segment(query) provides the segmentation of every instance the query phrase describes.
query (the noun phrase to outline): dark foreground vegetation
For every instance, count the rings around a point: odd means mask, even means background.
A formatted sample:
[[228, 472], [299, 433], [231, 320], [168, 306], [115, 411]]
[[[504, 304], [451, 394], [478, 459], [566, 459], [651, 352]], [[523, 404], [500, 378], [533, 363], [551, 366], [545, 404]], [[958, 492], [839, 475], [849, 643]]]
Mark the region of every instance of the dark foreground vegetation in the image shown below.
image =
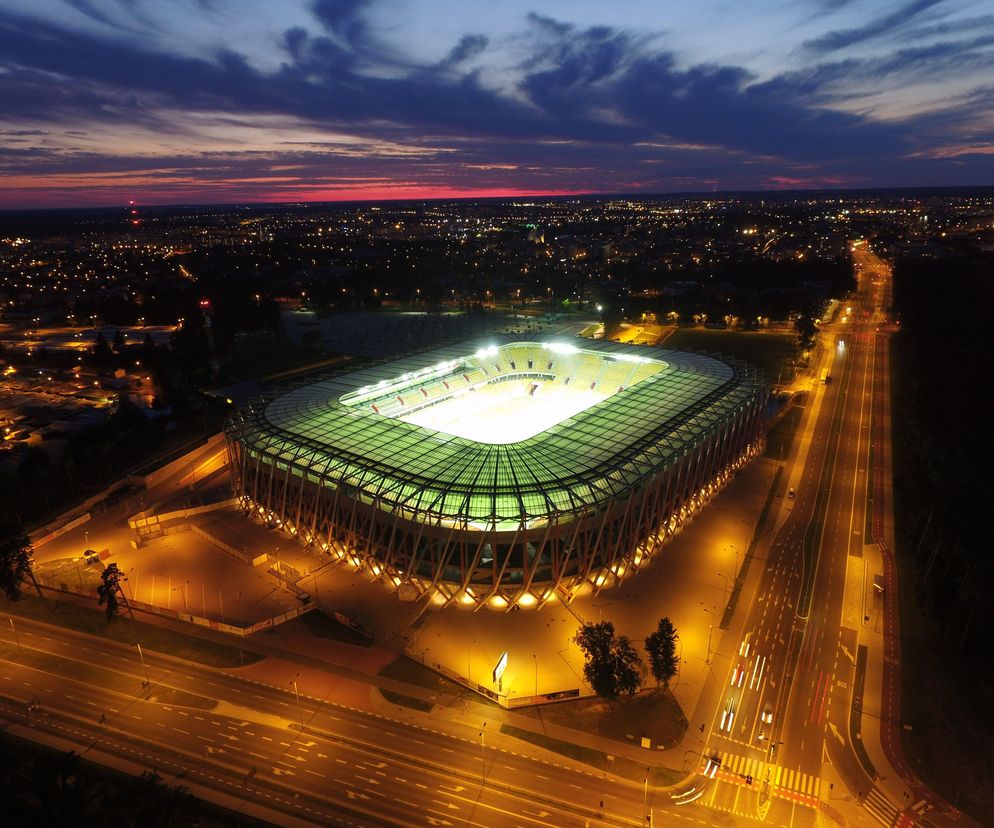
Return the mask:
[[[990, 279], [994, 258], [989, 254], [965, 254], [937, 259], [898, 260], [895, 269], [895, 309], [900, 315], [901, 331], [893, 340], [894, 490], [901, 593], [902, 708], [906, 752], [916, 770], [951, 801], [985, 823], [994, 810], [994, 750], [994, 649], [991, 645], [991, 628], [994, 621], [994, 558], [990, 547], [991, 475], [994, 447], [990, 432], [990, 310], [994, 303], [994, 284]], [[933, 761], [941, 744], [942, 762]]]
[[154, 771], [133, 777], [90, 764], [75, 753], [65, 753], [31, 744], [8, 734], [1, 734], [0, 742], [4, 771], [0, 776], [0, 799], [3, 803], [2, 824], [13, 826], [45, 826], [56, 828], [64, 826], [166, 828], [221, 828], [225, 826], [244, 828], [259, 823], [206, 806], [182, 787], [168, 786]]

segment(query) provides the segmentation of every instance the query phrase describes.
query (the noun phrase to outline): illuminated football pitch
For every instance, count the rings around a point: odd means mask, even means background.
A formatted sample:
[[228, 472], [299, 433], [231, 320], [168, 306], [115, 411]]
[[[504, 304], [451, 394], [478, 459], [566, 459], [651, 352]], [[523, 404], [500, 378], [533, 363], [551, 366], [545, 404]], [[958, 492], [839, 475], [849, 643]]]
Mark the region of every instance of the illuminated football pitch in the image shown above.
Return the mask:
[[497, 444], [517, 443], [543, 432], [612, 395], [606, 391], [571, 388], [540, 379], [524, 379], [498, 383], [478, 385], [440, 403], [398, 418], [416, 425], [482, 443]]

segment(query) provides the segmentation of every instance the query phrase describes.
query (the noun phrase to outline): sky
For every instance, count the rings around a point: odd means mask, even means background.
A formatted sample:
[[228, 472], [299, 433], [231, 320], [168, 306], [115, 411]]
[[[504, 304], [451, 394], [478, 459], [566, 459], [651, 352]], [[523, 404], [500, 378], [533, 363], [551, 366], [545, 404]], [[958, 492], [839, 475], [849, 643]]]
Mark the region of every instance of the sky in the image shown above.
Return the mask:
[[784, 189], [994, 185], [994, 2], [988, 0], [495, 0], [5, 0], [0, 5], [0, 208], [270, 202]]

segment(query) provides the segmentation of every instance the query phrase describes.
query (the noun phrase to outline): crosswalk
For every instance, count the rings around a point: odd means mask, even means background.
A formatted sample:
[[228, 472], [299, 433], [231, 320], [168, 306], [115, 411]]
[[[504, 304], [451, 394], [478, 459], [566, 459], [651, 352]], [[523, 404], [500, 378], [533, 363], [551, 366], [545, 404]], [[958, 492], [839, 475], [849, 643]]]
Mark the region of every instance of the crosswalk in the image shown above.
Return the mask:
[[758, 787], [768, 783], [771, 795], [793, 799], [810, 804], [816, 803], [820, 793], [821, 779], [798, 770], [766, 763], [758, 759], [720, 752], [722, 777], [727, 781], [736, 781], [742, 784], [752, 784]]
[[[770, 795], [813, 807], [817, 807], [821, 790], [821, 779], [796, 769], [769, 764], [757, 759], [720, 751], [721, 767], [716, 776], [723, 781], [759, 789], [766, 785]], [[867, 812], [878, 822], [887, 828], [893, 826], [900, 815], [900, 809], [891, 803], [880, 789], [873, 786], [862, 803]]]
[[885, 826], [892, 826], [900, 813], [899, 809], [890, 802], [878, 788], [874, 785], [871, 789], [864, 800], [863, 805], [866, 810], [879, 822]]

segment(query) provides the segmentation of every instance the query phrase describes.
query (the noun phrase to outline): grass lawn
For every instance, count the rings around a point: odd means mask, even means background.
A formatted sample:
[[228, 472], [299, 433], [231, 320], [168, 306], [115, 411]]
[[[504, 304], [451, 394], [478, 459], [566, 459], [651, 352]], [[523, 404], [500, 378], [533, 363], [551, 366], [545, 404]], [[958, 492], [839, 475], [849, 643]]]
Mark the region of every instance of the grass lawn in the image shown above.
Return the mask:
[[430, 713], [434, 706], [434, 703], [429, 702], [385, 689], [380, 688], [379, 691], [385, 700], [392, 704], [410, 708], [425, 713]]
[[788, 456], [799, 422], [804, 413], [805, 395], [801, 395], [798, 401], [791, 408], [777, 423], [767, 436], [767, 444], [764, 456], [776, 460], [782, 460]]
[[377, 674], [446, 695], [453, 696], [467, 696], [484, 703], [488, 701], [458, 683], [448, 679], [414, 660], [406, 656], [400, 656], [382, 668]]
[[739, 358], [751, 363], [763, 372], [768, 382], [775, 383], [779, 376], [782, 383], [791, 381], [791, 361], [797, 356], [797, 336], [789, 333], [740, 332], [699, 328], [678, 328], [664, 343], [664, 347], [695, 351], [706, 351]]
[[311, 633], [318, 637], [333, 640], [350, 645], [368, 648], [372, 646], [372, 640], [363, 636], [332, 618], [319, 610], [312, 610], [301, 615], [301, 620]]
[[[616, 757], [594, 749], [564, 741], [507, 724], [502, 724], [501, 733], [505, 734], [598, 769], [626, 778], [640, 781], [645, 778], [647, 765], [622, 757]], [[667, 786], [675, 784], [686, 775], [668, 768], [649, 767], [649, 781], [655, 786]]]
[[241, 666], [260, 661], [264, 656], [240, 648], [203, 639], [121, 616], [108, 625], [103, 609], [84, 607], [68, 601], [59, 601], [49, 598], [44, 603], [35, 595], [25, 593], [20, 601], [14, 603], [0, 598], [0, 607], [5, 612], [120, 642], [132, 647], [139, 640], [143, 648], [209, 666], [223, 668]]
[[521, 709], [520, 712], [543, 721], [631, 744], [640, 745], [642, 737], [650, 738], [652, 750], [660, 746], [668, 748], [680, 743], [687, 726], [687, 720], [672, 694], [664, 690], [654, 690], [619, 699], [613, 708], [606, 702], [598, 698], [581, 699]]

